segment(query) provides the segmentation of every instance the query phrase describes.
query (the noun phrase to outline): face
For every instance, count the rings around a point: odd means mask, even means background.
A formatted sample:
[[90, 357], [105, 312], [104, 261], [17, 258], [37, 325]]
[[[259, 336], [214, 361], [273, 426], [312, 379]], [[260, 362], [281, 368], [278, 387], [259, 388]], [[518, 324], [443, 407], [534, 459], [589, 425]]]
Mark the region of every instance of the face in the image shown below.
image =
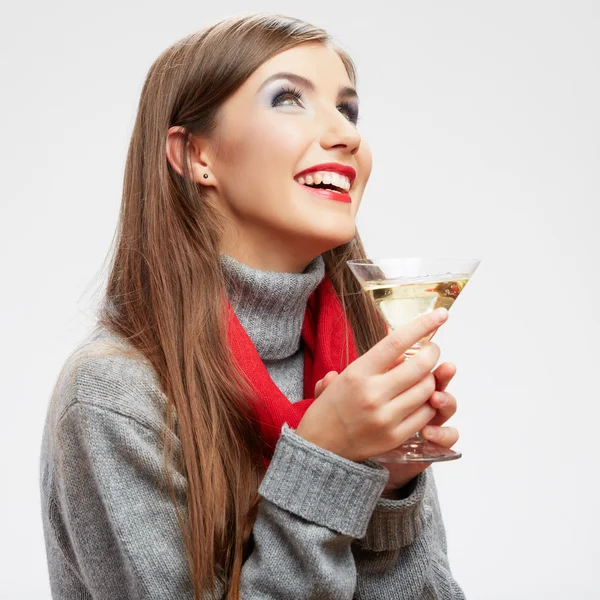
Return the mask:
[[[249, 78], [223, 105], [219, 117], [218, 143], [206, 148], [207, 164], [196, 171], [195, 179], [208, 187], [209, 193], [217, 195], [217, 202], [228, 218], [228, 232], [223, 241], [222, 251], [251, 266], [265, 270], [301, 272], [311, 260], [323, 252], [351, 240], [355, 233], [355, 219], [371, 169], [371, 153], [357, 128], [358, 99], [348, 90], [352, 85], [341, 59], [334, 50], [321, 44], [304, 44], [275, 55], [254, 72]], [[300, 172], [323, 163], [336, 163], [352, 167], [356, 173], [349, 191], [350, 202], [335, 201], [335, 193], [325, 194], [316, 192], [295, 180]], [[307, 81], [277, 75], [283, 72], [299, 76]], [[209, 179], [202, 178], [208, 167]]]

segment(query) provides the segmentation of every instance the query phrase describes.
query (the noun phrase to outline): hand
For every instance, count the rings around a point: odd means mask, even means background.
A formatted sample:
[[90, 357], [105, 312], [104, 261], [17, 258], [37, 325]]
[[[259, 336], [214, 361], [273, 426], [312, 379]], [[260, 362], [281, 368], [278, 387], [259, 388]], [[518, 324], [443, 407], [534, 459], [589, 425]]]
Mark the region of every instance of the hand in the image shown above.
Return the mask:
[[[456, 366], [452, 363], [444, 362], [433, 373], [436, 382], [435, 393], [430, 397], [429, 401], [432, 407], [438, 409], [436, 414], [428, 424], [421, 432], [424, 437], [433, 442], [439, 443], [449, 448], [457, 442], [459, 436], [458, 432], [454, 427], [440, 427], [454, 415], [457, 409], [457, 404], [454, 396], [445, 391], [449, 383], [456, 374]], [[405, 359], [404, 354], [396, 360], [396, 365], [402, 363]], [[321, 383], [321, 392], [324, 381], [328, 375], [318, 382], [316, 388]], [[388, 327], [388, 333], [394, 331]], [[327, 382], [331, 381], [327, 378]]]
[[[444, 390], [456, 373], [456, 367], [452, 363], [444, 362], [433, 373], [436, 379], [436, 390], [429, 399], [430, 405], [437, 409], [436, 415], [421, 431], [424, 438], [448, 448], [452, 447], [458, 441], [459, 433], [455, 427], [441, 426], [455, 414], [457, 407], [456, 397]], [[383, 498], [400, 499], [408, 495], [401, 490], [415, 477], [433, 463], [427, 462], [425, 463], [379, 463], [390, 471], [390, 476], [382, 494]]]
[[[435, 416], [421, 432], [424, 438], [450, 448], [455, 444], [459, 436], [458, 431], [452, 427], [443, 427], [441, 426], [455, 414], [457, 407], [456, 399], [453, 395], [445, 391], [449, 383], [456, 373], [456, 365], [446, 362], [438, 366], [433, 373], [436, 383], [435, 391], [428, 400], [431, 406], [437, 409]], [[405, 496], [401, 488], [406, 485], [421, 472], [427, 468], [431, 463], [379, 463], [390, 471], [388, 482], [381, 497], [398, 499]], [[315, 387], [315, 399], [319, 396], [338, 375], [338, 371], [331, 371], [326, 374], [324, 378], [318, 381]], [[403, 355], [395, 364], [400, 364], [404, 359]]]
[[338, 374], [332, 373], [317, 385], [319, 394], [305, 413], [295, 432], [311, 442], [350, 460], [361, 461], [397, 447], [425, 426], [437, 413], [428, 401], [437, 386], [432, 371], [440, 355], [439, 346], [430, 342], [425, 344], [413, 359], [395, 364], [399, 357], [418, 341], [433, 334], [448, 319], [448, 310], [441, 310], [421, 316], [393, 331]]

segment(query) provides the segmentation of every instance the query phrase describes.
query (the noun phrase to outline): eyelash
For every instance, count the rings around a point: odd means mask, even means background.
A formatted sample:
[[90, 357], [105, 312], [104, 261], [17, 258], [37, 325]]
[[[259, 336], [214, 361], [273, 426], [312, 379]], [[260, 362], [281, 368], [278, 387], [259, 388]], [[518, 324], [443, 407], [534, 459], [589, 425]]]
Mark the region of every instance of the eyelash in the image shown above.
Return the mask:
[[[272, 102], [272, 106], [275, 107], [279, 99], [286, 95], [290, 95], [300, 100], [302, 99], [303, 93], [300, 89], [293, 87], [282, 87], [279, 93], [274, 98]], [[351, 122], [352, 122], [356, 125], [360, 118], [358, 109], [353, 105], [345, 101], [339, 104], [337, 108], [341, 108], [347, 111]]]

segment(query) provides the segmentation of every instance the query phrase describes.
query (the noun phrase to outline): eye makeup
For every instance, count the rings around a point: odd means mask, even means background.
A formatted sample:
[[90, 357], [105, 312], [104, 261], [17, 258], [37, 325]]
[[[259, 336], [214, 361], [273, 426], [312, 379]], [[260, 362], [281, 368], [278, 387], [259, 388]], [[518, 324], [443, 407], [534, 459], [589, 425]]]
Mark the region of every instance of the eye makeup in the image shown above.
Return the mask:
[[[299, 102], [301, 102], [303, 97], [303, 92], [301, 89], [291, 86], [288, 84], [283, 84], [274, 94], [271, 100], [271, 106], [274, 107], [278, 106], [280, 101], [287, 96], [290, 96], [294, 98]], [[357, 104], [346, 101], [343, 101], [338, 104], [336, 108], [341, 109], [346, 112], [351, 122], [356, 125], [359, 120], [359, 109]]]

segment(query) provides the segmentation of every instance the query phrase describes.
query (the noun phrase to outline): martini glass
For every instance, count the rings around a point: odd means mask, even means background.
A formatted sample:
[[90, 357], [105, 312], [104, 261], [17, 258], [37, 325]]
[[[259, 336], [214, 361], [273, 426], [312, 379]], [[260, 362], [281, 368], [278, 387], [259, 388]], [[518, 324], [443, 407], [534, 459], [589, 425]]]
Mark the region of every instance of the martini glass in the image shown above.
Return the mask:
[[[449, 310], [480, 263], [480, 259], [470, 258], [383, 258], [381, 259], [361, 259], [346, 261], [349, 267], [389, 327], [395, 329], [421, 315], [431, 312], [441, 306]], [[454, 460], [461, 457], [461, 453], [425, 439], [419, 432], [397, 448], [372, 458], [381, 462], [407, 463], [412, 462], [434, 462]], [[423, 338], [403, 354], [408, 361], [421, 347], [432, 339], [437, 330]]]

